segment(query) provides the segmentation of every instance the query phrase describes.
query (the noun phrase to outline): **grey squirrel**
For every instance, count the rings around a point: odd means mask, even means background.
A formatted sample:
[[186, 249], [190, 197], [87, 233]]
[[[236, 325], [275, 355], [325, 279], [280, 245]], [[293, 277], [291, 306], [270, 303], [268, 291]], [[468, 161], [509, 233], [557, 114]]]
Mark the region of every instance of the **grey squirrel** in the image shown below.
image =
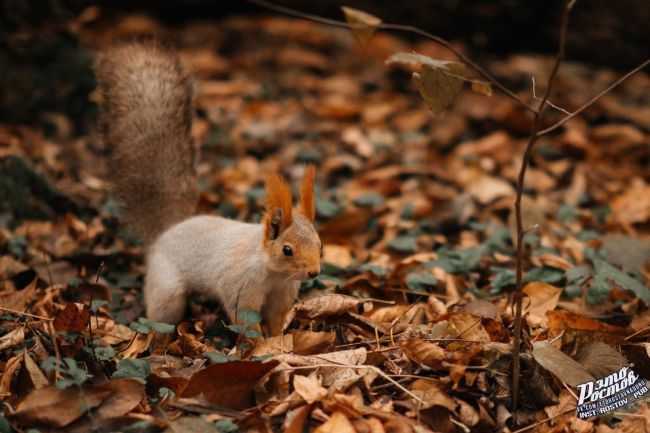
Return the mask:
[[259, 224], [252, 224], [210, 215], [192, 216], [198, 197], [195, 166], [196, 154], [190, 133], [192, 117], [192, 86], [176, 55], [152, 43], [128, 43], [113, 47], [98, 55], [95, 66], [100, 94], [100, 126], [110, 152], [109, 163], [116, 197], [124, 204], [128, 226], [144, 240], [146, 251], [146, 272], [144, 290], [147, 316], [153, 320], [177, 324], [183, 317], [188, 296], [195, 294], [218, 299], [232, 322], [236, 321], [238, 311], [251, 310], [259, 311], [270, 335], [280, 334], [285, 314], [292, 306], [302, 280], [316, 277], [320, 272], [321, 241], [313, 223], [315, 212], [313, 186], [315, 173], [313, 166], [307, 167], [301, 186], [300, 204], [293, 208], [291, 189], [279, 175], [271, 174], [264, 179], [267, 196], [263, 221]]

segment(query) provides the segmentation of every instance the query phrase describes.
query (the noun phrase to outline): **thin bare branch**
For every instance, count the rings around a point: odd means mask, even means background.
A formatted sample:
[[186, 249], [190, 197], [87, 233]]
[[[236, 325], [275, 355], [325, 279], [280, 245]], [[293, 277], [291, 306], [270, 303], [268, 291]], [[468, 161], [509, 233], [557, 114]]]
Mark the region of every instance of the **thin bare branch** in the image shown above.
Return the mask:
[[[521, 106], [526, 110], [532, 113], [536, 113], [536, 110], [528, 104], [512, 91], [506, 87], [495, 78], [482, 67], [477, 64], [459, 50], [450, 42], [441, 37], [434, 35], [419, 28], [409, 25], [386, 23], [382, 23], [377, 26], [378, 29], [400, 31], [412, 33], [422, 36], [439, 44], [445, 47], [460, 59], [467, 64], [484, 78]], [[333, 26], [350, 29], [367, 28], [368, 24], [351, 24], [347, 22], [323, 17], [299, 11], [289, 8], [273, 4], [264, 0], [243, 0], [245, 1], [273, 11]]]
[[519, 356], [521, 348], [522, 314], [523, 265], [524, 249], [523, 241], [525, 234], [522, 218], [521, 203], [525, 182], [525, 174], [531, 158], [533, 148], [539, 137], [538, 133], [546, 106], [553, 89], [558, 71], [565, 55], [566, 38], [570, 11], [569, 2], [565, 0], [560, 23], [560, 31], [558, 43], [558, 48], [553, 68], [549, 76], [545, 93], [534, 115], [533, 124], [527, 145], [524, 154], [518, 177], [515, 202], [515, 211], [517, 232], [516, 253], [516, 283], [514, 296], [515, 310], [514, 323], [512, 385], [512, 409], [516, 412], [518, 402], [519, 382], [521, 369]]
[[582, 106], [566, 117], [549, 127], [538, 132], [538, 136], [543, 136], [557, 129], [571, 119], [581, 113], [592, 105], [602, 97], [611, 91], [627, 79], [647, 66], [650, 65], [650, 59], [647, 59], [638, 66], [621, 77]]

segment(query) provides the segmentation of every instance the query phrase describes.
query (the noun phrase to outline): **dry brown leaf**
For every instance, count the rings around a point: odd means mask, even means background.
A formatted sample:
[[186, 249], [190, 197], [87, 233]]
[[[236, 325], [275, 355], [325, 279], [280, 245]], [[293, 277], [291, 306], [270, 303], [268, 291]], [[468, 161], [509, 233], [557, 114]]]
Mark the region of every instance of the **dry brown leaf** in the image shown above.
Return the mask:
[[471, 196], [473, 198], [482, 204], [487, 204], [499, 198], [506, 197], [513, 197], [515, 191], [511, 184], [501, 179], [484, 175], [474, 178], [467, 187], [467, 191]]
[[311, 406], [305, 405], [295, 409], [287, 412], [284, 423], [283, 428], [283, 433], [303, 433], [304, 431], [306, 422], [310, 412]]
[[579, 349], [575, 359], [592, 375], [597, 378], [601, 378], [618, 371], [629, 363], [621, 353], [610, 346], [602, 342], [594, 341], [596, 342], [588, 342]]
[[443, 363], [445, 359], [445, 353], [444, 349], [435, 343], [424, 340], [419, 340], [413, 339], [401, 343], [401, 347], [405, 355], [411, 360], [435, 370], [439, 370], [444, 368]]
[[413, 82], [428, 106], [434, 114], [438, 115], [444, 112], [456, 99], [462, 88], [465, 69], [465, 64], [454, 62], [446, 62], [443, 66], [434, 68], [427, 64], [422, 65], [420, 73], [414, 73], [412, 77]]
[[529, 282], [523, 289], [523, 293], [527, 295], [529, 302], [523, 312], [528, 313], [528, 322], [534, 325], [544, 326], [548, 323], [548, 319], [546, 313], [555, 309], [560, 299], [563, 289], [541, 282]]
[[211, 365], [193, 375], [183, 393], [181, 397], [193, 397], [201, 394], [214, 405], [225, 407], [237, 410], [245, 409], [254, 406], [254, 397], [253, 390], [258, 381], [279, 363], [274, 360], [266, 362], [234, 361]]
[[434, 406], [441, 406], [452, 412], [456, 411], [457, 403], [452, 398], [447, 395], [443, 386], [436, 381], [424, 379], [417, 379], [410, 385], [410, 391], [422, 399], [425, 403], [422, 408], [428, 408]]
[[57, 331], [64, 331], [68, 333], [83, 333], [87, 329], [90, 318], [90, 308], [85, 304], [70, 303], [66, 305], [65, 309], [58, 314], [53, 322], [54, 329]]
[[447, 319], [449, 323], [448, 327], [450, 335], [454, 338], [471, 341], [477, 341], [486, 342], [491, 341], [490, 336], [481, 323], [481, 318], [474, 315], [468, 312], [458, 312], [456, 313], [452, 313]]
[[23, 357], [22, 353], [9, 359], [4, 366], [4, 370], [2, 375], [0, 378], [0, 398], [7, 397], [11, 395], [11, 383], [14, 377], [14, 375], [22, 364]]
[[113, 391], [107, 388], [91, 387], [84, 388], [83, 395], [77, 387], [69, 387], [65, 389], [59, 389], [54, 384], [50, 386], [33, 391], [18, 405], [15, 412], [11, 414], [11, 418], [26, 424], [33, 425], [33, 424], [61, 428], [71, 423], [85, 414], [87, 410], [98, 407]]
[[314, 376], [303, 376], [298, 374], [294, 376], [293, 384], [294, 390], [309, 404], [322, 400], [326, 396], [328, 392], [319, 382]]
[[0, 338], [0, 350], [3, 350], [12, 347], [16, 346], [23, 342], [25, 337], [24, 327], [17, 327]]
[[536, 362], [544, 368], [552, 373], [560, 380], [572, 386], [576, 386], [579, 384], [595, 380], [593, 376], [579, 363], [568, 356], [551, 344], [545, 341], [538, 341], [533, 343], [534, 347], [532, 354]]
[[344, 414], [339, 411], [335, 411], [331, 416], [326, 422], [314, 430], [314, 433], [356, 433], [354, 428], [352, 424]]
[[633, 224], [646, 222], [650, 217], [650, 185], [645, 184], [642, 180], [636, 179], [629, 188], [626, 189], [624, 193], [614, 199], [611, 205], [613, 211], [610, 217], [623, 224]]
[[353, 34], [360, 44], [365, 46], [375, 33], [378, 27], [382, 23], [381, 19], [373, 15], [363, 11], [345, 6], [341, 7], [347, 22], [352, 26], [350, 29]]
[[48, 380], [29, 354], [25, 348], [23, 354], [24, 364], [29, 375], [30, 379], [32, 383], [36, 389], [40, 389], [50, 385]]
[[291, 334], [293, 338], [293, 353], [300, 355], [308, 355], [320, 353], [325, 353], [331, 349], [335, 343], [336, 337], [335, 333], [329, 332], [296, 331], [295, 331]]
[[287, 314], [284, 321], [283, 329], [287, 328], [295, 318], [315, 319], [317, 318], [342, 314], [346, 312], [353, 311], [360, 305], [367, 301], [352, 297], [336, 294], [330, 294], [321, 296], [297, 303], [292, 308]]
[[471, 88], [473, 92], [483, 95], [487, 96], [491, 96], [492, 94], [492, 87], [490, 83], [489, 82], [485, 82], [473, 81], [471, 85]]

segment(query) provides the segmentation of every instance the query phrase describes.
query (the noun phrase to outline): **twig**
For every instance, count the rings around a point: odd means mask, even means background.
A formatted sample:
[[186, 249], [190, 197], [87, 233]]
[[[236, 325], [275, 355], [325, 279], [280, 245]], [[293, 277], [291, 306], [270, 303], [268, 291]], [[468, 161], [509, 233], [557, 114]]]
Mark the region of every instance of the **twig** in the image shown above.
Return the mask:
[[[401, 31], [416, 34], [422, 36], [439, 44], [445, 47], [506, 95], [528, 111], [535, 114], [537, 110], [529, 105], [513, 92], [506, 87], [484, 69], [460, 51], [450, 42], [440, 37], [413, 26], [409, 25], [386, 23], [382, 23], [375, 27], [379, 29]], [[370, 27], [364, 23], [353, 24], [343, 21], [322, 17], [281, 6], [262, 0], [242, 0], [244, 1], [271, 10], [288, 15], [293, 16], [328, 25], [350, 29], [362, 29]]]
[[545, 135], [557, 129], [571, 119], [581, 113], [592, 105], [598, 100], [619, 85], [624, 81], [650, 64], [650, 59], [646, 59], [645, 61], [635, 68], [621, 77], [586, 103], [569, 115], [551, 126], [538, 132], [538, 137]]
[[[548, 99], [547, 104], [551, 107], [568, 115], [572, 114], [568, 111], [554, 104], [549, 100]], [[536, 92], [535, 76], [531, 76], [532, 84], [533, 99], [536, 100], [541, 101], [541, 99], [537, 97]]]
[[554, 65], [547, 82], [547, 88], [538, 108], [534, 114], [533, 123], [527, 145], [525, 149], [518, 177], [515, 202], [515, 208], [517, 235], [516, 258], [516, 283], [514, 299], [515, 307], [513, 348], [512, 391], [512, 410], [516, 412], [518, 401], [520, 370], [520, 361], [519, 356], [521, 347], [523, 268], [523, 241], [525, 234], [522, 218], [521, 203], [524, 186], [526, 170], [529, 164], [533, 147], [539, 137], [538, 132], [542, 123], [542, 117], [555, 83], [555, 79], [561, 63], [564, 58], [569, 14], [572, 5], [565, 0], [561, 20], [558, 47]]
[[278, 368], [272, 371], [301, 370], [325, 367], [340, 368], [347, 368], [361, 370], [370, 370], [375, 372], [390, 382], [405, 393], [423, 405], [425, 402], [419, 397], [400, 384], [380, 369], [374, 366], [364, 365], [353, 365], [329, 363], [324, 363], [322, 364], [316, 364], [305, 366], [293, 366]]
[[550, 417], [544, 419], [529, 425], [523, 428], [514, 431], [511, 433], [521, 433], [525, 431], [529, 430], [535, 427], [546, 423], [556, 418], [574, 411], [576, 409], [569, 409]]
[[22, 312], [5, 307], [0, 306], [0, 311], [9, 312], [7, 313], [23, 316], [29, 317], [41, 320], [48, 321], [53, 321], [54, 319], [36, 315], [24, 312]]

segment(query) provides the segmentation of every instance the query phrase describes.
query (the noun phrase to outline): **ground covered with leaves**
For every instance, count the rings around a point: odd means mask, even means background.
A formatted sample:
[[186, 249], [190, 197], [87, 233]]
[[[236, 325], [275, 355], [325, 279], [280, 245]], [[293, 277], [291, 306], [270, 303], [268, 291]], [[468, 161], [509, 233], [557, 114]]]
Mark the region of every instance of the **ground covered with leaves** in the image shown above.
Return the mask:
[[[413, 85], [408, 67], [384, 63], [392, 54], [418, 52], [436, 59], [455, 60], [443, 47], [424, 40], [407, 41], [381, 31], [362, 47], [347, 30], [279, 17], [239, 17], [169, 27], [143, 15], [113, 16], [92, 7], [68, 24], [88, 50], [100, 49], [129, 34], [150, 35], [175, 47], [196, 80], [196, 117], [191, 131], [201, 145], [199, 211], [259, 222], [263, 201], [262, 175], [279, 170], [296, 184], [308, 162], [317, 166], [317, 226], [324, 245], [322, 275], [302, 287], [299, 302], [286, 319], [286, 334], [253, 344], [258, 314], [244, 314], [238, 324], [228, 324], [216, 303], [194, 300], [179, 327], [146, 320], [142, 304], [143, 249], [120, 224], [120, 209], [108, 193], [105, 150], [94, 131], [86, 132], [71, 118], [52, 111], [30, 126], [0, 123], [0, 395], [3, 402], [0, 431], [39, 432], [233, 432], [237, 431], [338, 432], [465, 432], [469, 431], [642, 432], [650, 430], [650, 413], [643, 400], [604, 416], [581, 420], [575, 416], [577, 384], [607, 375], [630, 363], [643, 378], [650, 379], [650, 171], [650, 77], [641, 71], [554, 134], [541, 139], [532, 156], [523, 203], [526, 240], [522, 369], [518, 412], [511, 412], [512, 291], [514, 286], [514, 186], [531, 122], [527, 112], [499, 92], [463, 90], [448, 112], [434, 116]], [[563, 65], [551, 102], [566, 111], [574, 111], [622, 73], [569, 62]], [[502, 59], [482, 59], [483, 63], [527, 102], [543, 90], [553, 58], [515, 55]], [[554, 108], [546, 118], [552, 123], [567, 115]]]

